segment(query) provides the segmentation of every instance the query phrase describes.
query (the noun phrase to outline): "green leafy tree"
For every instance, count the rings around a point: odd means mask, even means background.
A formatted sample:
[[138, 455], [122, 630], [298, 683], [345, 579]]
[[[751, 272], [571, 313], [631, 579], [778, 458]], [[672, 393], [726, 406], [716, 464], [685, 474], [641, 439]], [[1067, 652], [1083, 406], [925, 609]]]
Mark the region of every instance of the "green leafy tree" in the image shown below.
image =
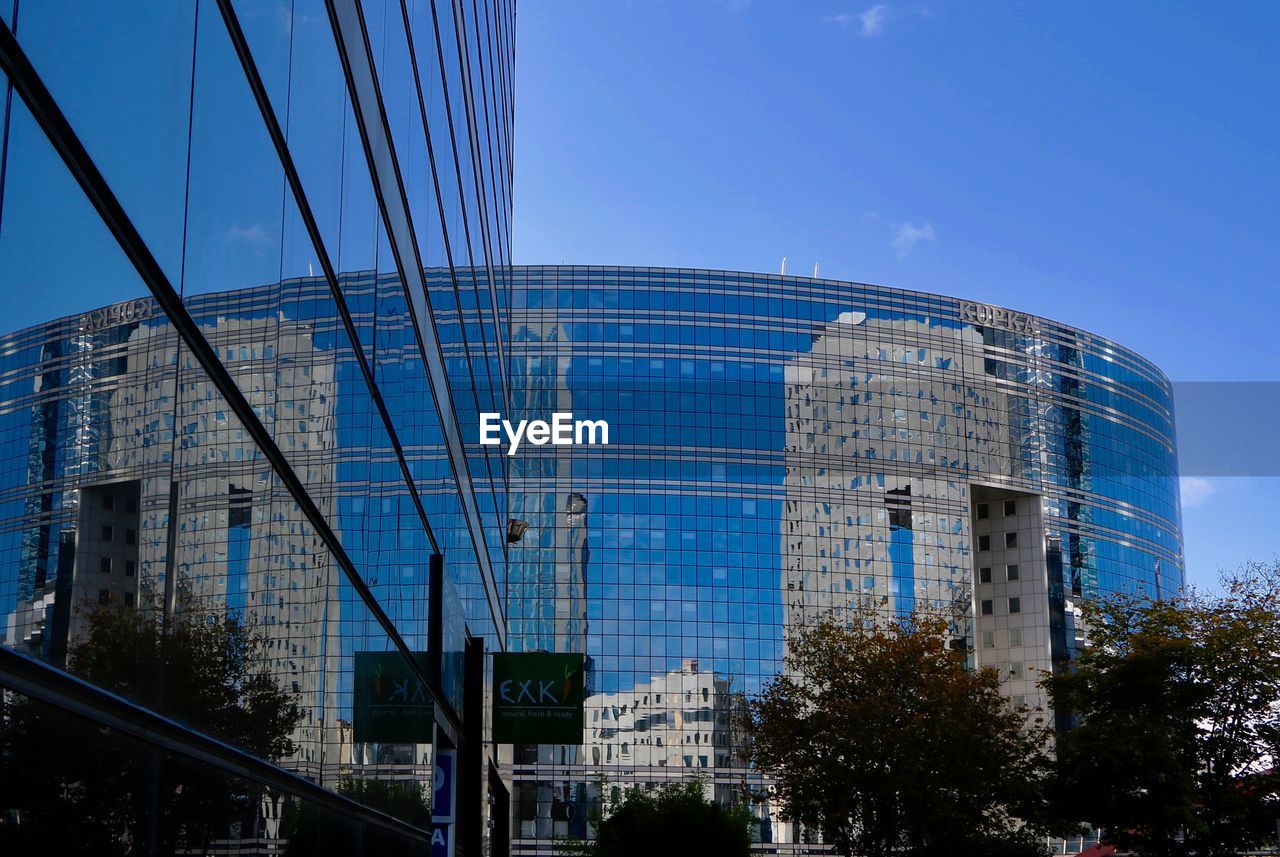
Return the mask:
[[1078, 716], [1078, 725], [1057, 740], [1058, 776], [1054, 794], [1063, 813], [1103, 829], [1109, 842], [1142, 855], [1230, 855], [1255, 847], [1273, 837], [1280, 809], [1280, 629], [1280, 564], [1248, 566], [1223, 578], [1223, 594], [1211, 597], [1195, 593], [1164, 601], [1122, 594], [1084, 608], [1089, 644], [1069, 671], [1044, 681], [1054, 706]]
[[740, 805], [726, 808], [706, 798], [703, 780], [695, 779], [683, 782], [664, 784], [652, 789], [633, 787], [618, 792], [618, 796], [595, 814], [596, 838], [588, 842], [568, 841], [559, 843], [559, 853], [581, 857], [652, 857], [657, 854], [678, 857], [682, 855], [744, 857], [750, 853], [751, 829], [756, 820], [748, 807]]
[[[0, 851], [81, 854], [145, 853], [163, 855], [182, 849], [205, 851], [211, 839], [236, 822], [255, 818], [260, 789], [208, 766], [167, 754], [25, 697], [11, 696], [5, 700], [0, 745], [0, 800], [10, 819], [0, 827]], [[165, 629], [154, 612], [118, 605], [100, 607], [87, 614], [82, 637], [70, 650], [67, 669], [88, 681], [263, 758], [276, 761], [294, 751], [290, 735], [302, 716], [297, 704], [262, 666], [262, 640], [237, 617], [185, 604]]]
[[945, 618], [919, 615], [884, 623], [863, 610], [846, 626], [831, 620], [791, 635], [785, 673], [772, 679], [751, 706], [749, 729], [755, 763], [776, 779], [775, 793], [784, 817], [822, 833], [823, 839], [843, 855], [933, 855], [969, 853], [1025, 855], [1045, 853], [1043, 836], [1023, 820], [1043, 817], [1042, 788], [1047, 773], [1046, 729], [1024, 709], [1014, 710], [1000, 692], [998, 675], [991, 669], [969, 670], [965, 653], [948, 647]]

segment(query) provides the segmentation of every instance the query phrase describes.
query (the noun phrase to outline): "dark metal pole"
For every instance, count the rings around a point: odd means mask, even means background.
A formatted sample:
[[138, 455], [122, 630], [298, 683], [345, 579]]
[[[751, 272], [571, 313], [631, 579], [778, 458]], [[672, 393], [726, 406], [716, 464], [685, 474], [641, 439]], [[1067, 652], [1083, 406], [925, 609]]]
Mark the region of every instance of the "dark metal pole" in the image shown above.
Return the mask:
[[460, 855], [471, 857], [481, 854], [484, 826], [484, 804], [488, 786], [484, 756], [483, 729], [484, 684], [485, 672], [485, 648], [483, 638], [468, 638], [466, 645], [464, 665], [463, 727], [466, 741], [459, 755], [459, 789], [458, 816]]

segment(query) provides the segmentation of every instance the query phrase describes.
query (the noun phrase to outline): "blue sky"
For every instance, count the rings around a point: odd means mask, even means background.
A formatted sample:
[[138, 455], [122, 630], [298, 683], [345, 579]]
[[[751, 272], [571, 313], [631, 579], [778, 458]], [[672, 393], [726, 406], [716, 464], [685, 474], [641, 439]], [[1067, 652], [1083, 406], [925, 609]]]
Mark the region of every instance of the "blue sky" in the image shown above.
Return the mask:
[[[1280, 365], [1272, 356], [1280, 303], [1280, 110], [1280, 4], [846, 2], [523, 0], [517, 30], [515, 261], [522, 263], [591, 263], [690, 266], [775, 271], [785, 255], [792, 273], [808, 273], [819, 262], [822, 275], [974, 297], [1076, 324], [1124, 343], [1156, 361], [1174, 381], [1280, 381]], [[1210, 583], [1219, 568], [1279, 554], [1280, 478], [1196, 474], [1183, 485], [1189, 580]]]

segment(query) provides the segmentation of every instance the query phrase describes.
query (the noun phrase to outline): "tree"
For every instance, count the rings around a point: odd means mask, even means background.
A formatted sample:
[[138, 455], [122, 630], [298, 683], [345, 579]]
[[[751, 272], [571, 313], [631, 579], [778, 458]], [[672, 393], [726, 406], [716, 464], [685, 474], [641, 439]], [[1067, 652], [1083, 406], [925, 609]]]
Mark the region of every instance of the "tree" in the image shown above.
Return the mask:
[[[16, 854], [32, 847], [69, 854], [172, 853], [178, 849], [206, 849], [211, 838], [237, 821], [253, 817], [259, 795], [257, 788], [204, 764], [171, 755], [25, 697], [9, 697], [4, 704], [4, 728], [0, 736], [0, 806], [15, 812], [18, 822], [0, 826], [0, 851], [12, 846]], [[98, 607], [86, 616], [83, 637], [69, 652], [68, 670], [94, 684], [268, 760], [278, 760], [294, 751], [290, 736], [302, 715], [292, 698], [261, 665], [262, 640], [236, 616], [201, 608], [186, 601], [166, 629], [153, 612], [120, 605]]]
[[785, 673], [772, 679], [751, 706], [749, 729], [755, 763], [776, 779], [775, 793], [784, 817], [820, 832], [843, 855], [1044, 854], [1044, 841], [1038, 830], [1018, 820], [1041, 817], [1040, 796], [1047, 769], [1046, 730], [1023, 709], [1015, 710], [1001, 694], [995, 671], [967, 669], [965, 653], [946, 646], [946, 620], [920, 614], [884, 623], [861, 611], [848, 626], [831, 620], [791, 635]]
[[726, 808], [706, 798], [704, 784], [699, 778], [684, 782], [663, 784], [651, 790], [633, 786], [625, 790], [596, 818], [596, 839], [586, 842], [572, 841], [559, 843], [560, 853], [585, 857], [650, 857], [661, 854], [670, 857], [720, 855], [745, 857], [750, 853], [751, 839], [750, 830], [756, 819], [745, 805]]
[[1074, 713], [1079, 725], [1059, 738], [1056, 797], [1065, 813], [1103, 829], [1110, 843], [1143, 855], [1233, 855], [1269, 839], [1280, 812], [1280, 638], [1280, 564], [1248, 566], [1223, 578], [1223, 595], [1213, 597], [1193, 592], [1173, 599], [1158, 600], [1120, 594], [1084, 608], [1089, 644], [1068, 671], [1044, 682], [1056, 708]]

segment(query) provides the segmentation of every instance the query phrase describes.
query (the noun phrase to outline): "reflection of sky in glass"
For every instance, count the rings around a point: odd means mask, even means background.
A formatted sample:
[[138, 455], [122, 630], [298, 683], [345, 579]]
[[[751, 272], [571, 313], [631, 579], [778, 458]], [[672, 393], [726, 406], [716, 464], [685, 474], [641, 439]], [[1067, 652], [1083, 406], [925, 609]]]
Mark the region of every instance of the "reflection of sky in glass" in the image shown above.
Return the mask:
[[598, 499], [592, 514], [599, 523], [599, 546], [591, 572], [599, 579], [588, 583], [588, 615], [592, 632], [586, 646], [598, 669], [595, 690], [606, 693], [624, 690], [653, 676], [679, 669], [682, 660], [698, 658], [704, 670], [746, 676], [747, 691], [759, 690], [759, 678], [780, 668], [781, 640], [776, 630], [782, 621], [777, 503], [721, 496], [622, 493]]

